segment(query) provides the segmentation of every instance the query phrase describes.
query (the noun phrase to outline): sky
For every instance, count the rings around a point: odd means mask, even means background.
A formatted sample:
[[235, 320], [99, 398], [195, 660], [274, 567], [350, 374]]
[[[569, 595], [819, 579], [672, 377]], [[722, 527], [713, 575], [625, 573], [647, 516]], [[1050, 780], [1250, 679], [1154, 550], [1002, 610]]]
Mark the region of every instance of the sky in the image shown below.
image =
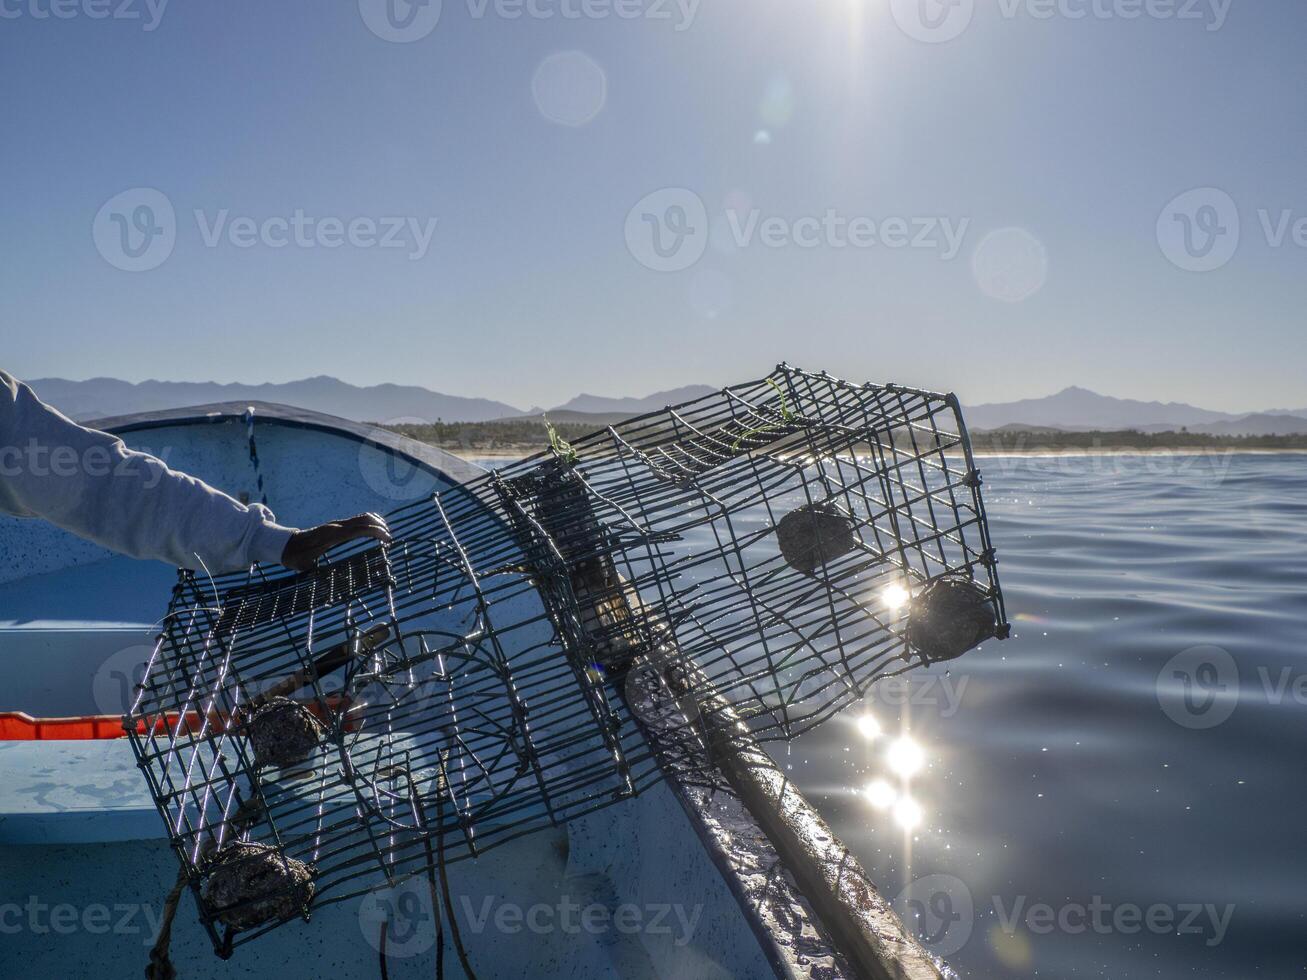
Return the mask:
[[956, 391], [971, 404], [1040, 396], [1072, 384], [1123, 397], [1185, 401], [1228, 412], [1307, 406], [1307, 226], [1306, 5], [1297, 0], [804, 0], [238, 0], [0, 0], [0, 179], [0, 365], [17, 376], [274, 382], [327, 374], [358, 384], [394, 382], [527, 405], [557, 405], [581, 391], [620, 396], [759, 377], [780, 361], [845, 377]]

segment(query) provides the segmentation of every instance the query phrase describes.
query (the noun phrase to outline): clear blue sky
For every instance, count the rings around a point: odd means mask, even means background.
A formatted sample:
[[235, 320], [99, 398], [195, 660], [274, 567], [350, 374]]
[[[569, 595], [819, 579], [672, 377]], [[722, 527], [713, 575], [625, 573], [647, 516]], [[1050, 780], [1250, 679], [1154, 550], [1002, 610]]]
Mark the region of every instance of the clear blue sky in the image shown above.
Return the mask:
[[[582, 390], [618, 394], [745, 379], [781, 360], [846, 376], [957, 390], [970, 402], [1037, 396], [1074, 383], [1119, 396], [1184, 400], [1223, 410], [1307, 407], [1307, 248], [1267, 242], [1257, 210], [1307, 217], [1307, 5], [1297, 0], [1232, 0], [1218, 31], [1210, 0], [1198, 0], [1199, 19], [1126, 18], [1132, 0], [1062, 0], [1089, 16], [1039, 18], [1040, 0], [980, 0], [968, 28], [947, 43], [922, 43], [900, 29], [915, 0], [701, 0], [687, 29], [674, 1], [630, 0], [637, 19], [476, 15], [480, 0], [445, 0], [438, 25], [419, 41], [391, 44], [369, 29], [358, 0], [172, 0], [151, 32], [141, 20], [95, 19], [75, 0], [68, 20], [42, 16], [51, 0], [1, 0], [0, 77], [5, 95], [0, 153], [0, 285], [6, 298], [0, 364], [18, 375], [257, 382], [330, 374], [362, 385], [390, 381], [526, 404], [555, 404]], [[759, 218], [915, 219], [933, 216], [969, 222], [956, 259], [931, 249], [784, 245], [733, 242], [728, 208], [742, 226], [756, 207]], [[416, 262], [405, 248], [205, 245], [205, 229], [225, 210], [229, 219], [402, 217], [438, 223], [428, 251]], [[705, 255], [684, 271], [651, 272], [626, 245], [627, 214], [647, 194], [667, 186], [695, 191], [716, 229]], [[1219, 187], [1236, 203], [1243, 228], [1238, 252], [1219, 270], [1196, 274], [1171, 265], [1157, 242], [1158, 215], [1184, 190]], [[124, 272], [98, 252], [92, 224], [111, 197], [134, 187], [157, 188], [176, 209], [175, 248], [156, 269]], [[974, 257], [986, 234], [1012, 227], [992, 255]], [[538, 10], [579, 9], [582, 0], [535, 0]], [[146, 0], [127, 0], [148, 21]]]

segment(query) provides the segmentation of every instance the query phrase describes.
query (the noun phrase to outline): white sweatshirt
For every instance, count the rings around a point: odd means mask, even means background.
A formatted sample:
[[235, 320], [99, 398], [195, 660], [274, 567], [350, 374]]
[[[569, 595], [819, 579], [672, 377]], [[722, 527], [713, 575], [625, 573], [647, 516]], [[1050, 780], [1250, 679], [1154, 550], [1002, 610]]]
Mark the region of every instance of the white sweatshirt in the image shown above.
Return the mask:
[[278, 562], [294, 529], [276, 525], [272, 512], [258, 503], [248, 507], [193, 477], [170, 469], [160, 459], [128, 449], [116, 436], [82, 427], [43, 403], [30, 388], [0, 370], [0, 512], [20, 517], [39, 517], [92, 542], [133, 557], [152, 559], [195, 570], [205, 567], [213, 573], [245, 569], [255, 562]]

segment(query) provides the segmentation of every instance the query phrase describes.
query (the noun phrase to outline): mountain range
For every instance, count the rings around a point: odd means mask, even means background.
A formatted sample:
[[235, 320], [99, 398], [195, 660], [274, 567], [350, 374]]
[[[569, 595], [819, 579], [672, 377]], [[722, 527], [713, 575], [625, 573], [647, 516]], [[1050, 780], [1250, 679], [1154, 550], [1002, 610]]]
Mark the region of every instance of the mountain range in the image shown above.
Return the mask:
[[521, 414], [521, 409], [499, 401], [442, 394], [422, 387], [385, 384], [361, 388], [326, 375], [282, 384], [223, 384], [208, 382], [170, 382], [150, 380], [136, 384], [109, 378], [95, 378], [83, 381], [47, 378], [28, 382], [41, 398], [75, 419], [86, 420], [193, 405], [250, 400], [286, 404], [362, 422], [434, 420], [480, 422]]
[[1146, 432], [1187, 431], [1210, 435], [1282, 435], [1307, 433], [1307, 410], [1236, 414], [1207, 410], [1183, 403], [1132, 400], [1105, 396], [1074, 385], [1047, 397], [1003, 403], [982, 404], [964, 407], [967, 424], [971, 429], [993, 429], [1026, 426], [1074, 431], [1105, 431], [1136, 430]]
[[620, 414], [633, 415], [687, 402], [713, 393], [720, 389], [705, 385], [691, 385], [666, 391], [657, 392], [643, 398], [622, 397], [618, 398], [582, 394], [561, 405], [549, 410], [550, 414], [565, 412], [593, 414]]
[[1164, 403], [1112, 398], [1078, 387], [1069, 387], [1051, 396], [1004, 403], [982, 404], [966, 407], [966, 421], [971, 428], [991, 429], [1014, 424], [1026, 424], [1052, 428], [1116, 430], [1163, 424], [1173, 429], [1230, 420], [1233, 416], [1180, 403]]
[[[541, 408], [523, 410], [502, 401], [447, 395], [421, 387], [385, 384], [361, 388], [326, 375], [282, 384], [233, 384], [150, 381], [132, 383], [103, 377], [76, 382], [52, 377], [29, 382], [42, 398], [76, 419], [85, 420], [192, 405], [249, 400], [283, 403], [359, 421], [411, 421], [480, 422], [542, 414]], [[1047, 397], [1000, 403], [977, 404], [965, 408], [966, 423], [974, 430], [1020, 427], [1110, 431], [1132, 429], [1149, 432], [1180, 430], [1216, 435], [1279, 435], [1307, 433], [1307, 408], [1248, 414], [1222, 413], [1185, 404], [1115, 398], [1077, 387], [1070, 387]], [[622, 417], [655, 410], [702, 396], [718, 389], [704, 385], [693, 385], [636, 398], [582, 394], [544, 413], [561, 420]]]

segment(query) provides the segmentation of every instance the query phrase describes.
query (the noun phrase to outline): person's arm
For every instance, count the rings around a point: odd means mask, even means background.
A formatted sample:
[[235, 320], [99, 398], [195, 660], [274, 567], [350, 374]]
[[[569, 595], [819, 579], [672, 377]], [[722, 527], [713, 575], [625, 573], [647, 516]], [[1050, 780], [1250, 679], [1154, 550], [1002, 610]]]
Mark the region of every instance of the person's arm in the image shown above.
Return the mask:
[[217, 572], [239, 570], [256, 562], [281, 563], [301, 571], [312, 567], [318, 557], [334, 546], [359, 536], [389, 541], [384, 521], [370, 514], [304, 531], [278, 525], [268, 509], [257, 504], [248, 507], [194, 477], [168, 468], [160, 459], [130, 450], [117, 437], [78, 425], [44, 403], [28, 387], [0, 371], [0, 511], [19, 516], [40, 517], [79, 536], [132, 557], [161, 560], [181, 567]]

